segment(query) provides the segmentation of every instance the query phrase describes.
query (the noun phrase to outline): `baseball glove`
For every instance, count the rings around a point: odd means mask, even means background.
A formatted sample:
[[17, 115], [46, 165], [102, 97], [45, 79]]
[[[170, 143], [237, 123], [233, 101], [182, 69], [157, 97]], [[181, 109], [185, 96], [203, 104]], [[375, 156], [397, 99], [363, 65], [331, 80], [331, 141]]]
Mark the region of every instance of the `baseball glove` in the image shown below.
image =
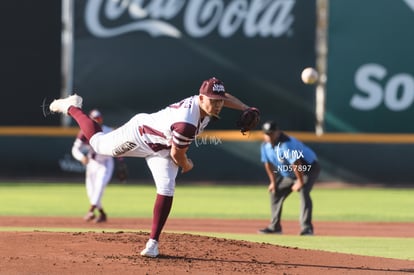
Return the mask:
[[249, 131], [253, 130], [259, 123], [260, 119], [260, 112], [257, 108], [253, 107], [249, 107], [249, 108], [243, 111], [240, 116], [237, 122], [237, 126], [240, 130], [242, 134], [244, 134]]

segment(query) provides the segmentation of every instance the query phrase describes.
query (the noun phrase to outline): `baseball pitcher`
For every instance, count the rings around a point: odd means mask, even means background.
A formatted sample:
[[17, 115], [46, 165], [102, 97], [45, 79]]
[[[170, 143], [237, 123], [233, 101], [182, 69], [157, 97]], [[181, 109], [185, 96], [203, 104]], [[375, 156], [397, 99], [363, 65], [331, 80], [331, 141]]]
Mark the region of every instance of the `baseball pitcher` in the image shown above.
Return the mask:
[[136, 157], [145, 158], [154, 180], [157, 193], [154, 206], [152, 226], [150, 236], [145, 248], [141, 252], [141, 256], [155, 257], [159, 255], [158, 242], [162, 230], [171, 210], [175, 188], [177, 174], [180, 169], [182, 174], [188, 172], [194, 168], [194, 162], [186, 155], [190, 145], [197, 135], [202, 132], [212, 119], [218, 119], [223, 106], [242, 111], [244, 123], [240, 123], [242, 133], [254, 128], [259, 120], [259, 111], [255, 108], [251, 108], [232, 95], [226, 92], [223, 82], [216, 78], [210, 78], [202, 83], [198, 95], [191, 96], [168, 106], [157, 112], [148, 114], [144, 113], [137, 114], [122, 126], [109, 133], [104, 133], [99, 125], [82, 112], [82, 98], [76, 94], [63, 99], [56, 99], [49, 106], [50, 112], [67, 114], [76, 120], [92, 147], [97, 153], [114, 157]]

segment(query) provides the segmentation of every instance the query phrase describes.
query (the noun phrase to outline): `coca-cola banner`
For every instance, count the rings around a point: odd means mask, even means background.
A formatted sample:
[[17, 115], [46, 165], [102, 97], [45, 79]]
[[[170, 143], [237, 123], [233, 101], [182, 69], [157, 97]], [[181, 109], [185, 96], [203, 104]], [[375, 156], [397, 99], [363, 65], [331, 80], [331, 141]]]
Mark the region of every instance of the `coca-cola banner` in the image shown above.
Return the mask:
[[414, 18], [414, 0], [346, 0], [346, 1], [330, 1], [328, 60], [327, 109], [325, 119], [326, 130], [332, 132], [358, 132], [413, 133], [414, 125], [410, 120], [414, 115], [414, 73], [413, 60], [414, 38], [413, 34]]
[[[203, 80], [215, 76], [224, 82], [227, 90], [249, 104], [260, 108], [263, 118], [277, 118], [287, 130], [314, 130], [314, 94], [312, 88], [301, 83], [300, 74], [303, 68], [315, 65], [315, 33], [316, 9], [315, 0], [173, 0], [131, 1], [125, 0], [77, 0], [75, 5], [74, 91], [83, 96], [85, 108], [101, 108], [108, 123], [115, 124], [123, 122], [137, 112], [151, 112], [189, 96], [196, 94]], [[223, 110], [223, 120], [213, 128], [234, 128], [238, 113], [231, 110]]]

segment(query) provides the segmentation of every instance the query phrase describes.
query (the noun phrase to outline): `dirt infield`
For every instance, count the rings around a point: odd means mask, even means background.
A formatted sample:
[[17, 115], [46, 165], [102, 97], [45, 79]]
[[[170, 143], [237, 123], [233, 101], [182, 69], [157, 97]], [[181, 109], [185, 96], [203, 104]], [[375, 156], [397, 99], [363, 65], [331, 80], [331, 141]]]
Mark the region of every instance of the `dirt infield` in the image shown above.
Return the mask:
[[[256, 234], [257, 229], [263, 227], [268, 221], [252, 220], [204, 220], [176, 219], [172, 218], [168, 221], [160, 242], [160, 257], [155, 260], [138, 256], [148, 237], [148, 233], [136, 230], [148, 230], [151, 223], [149, 219], [111, 219], [105, 224], [86, 224], [81, 219], [52, 217], [44, 218], [0, 217], [0, 226], [4, 228], [11, 227], [10, 232], [0, 232], [0, 274], [170, 274], [329, 274], [403, 274], [414, 273], [414, 261], [408, 261], [292, 248], [268, 244], [223, 239], [189, 234], [191, 232], [223, 232]], [[414, 237], [413, 223], [347, 223], [321, 222], [315, 224], [316, 234], [323, 236], [377, 236]], [[89, 228], [96, 232], [49, 232], [41, 228]], [[284, 222], [284, 234], [297, 235], [298, 225], [294, 222]], [[13, 232], [12, 227], [29, 227], [29, 232]], [[116, 232], [106, 232], [110, 229], [119, 230]], [[170, 233], [180, 231], [184, 233]]]

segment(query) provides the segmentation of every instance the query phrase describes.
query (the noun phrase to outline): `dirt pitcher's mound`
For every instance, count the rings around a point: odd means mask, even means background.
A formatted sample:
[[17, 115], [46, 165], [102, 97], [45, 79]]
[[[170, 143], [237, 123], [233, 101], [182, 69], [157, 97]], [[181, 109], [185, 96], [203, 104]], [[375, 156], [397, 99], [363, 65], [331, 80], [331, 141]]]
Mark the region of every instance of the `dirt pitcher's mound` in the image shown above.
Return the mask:
[[0, 274], [115, 274], [226, 274], [406, 274], [414, 271], [414, 262], [409, 261], [306, 250], [263, 244], [186, 234], [163, 233], [160, 245], [160, 257], [155, 259], [141, 257], [139, 253], [144, 246], [148, 238], [148, 233], [119, 232], [113, 233], [104, 232], [68, 233], [36, 231], [32, 232], [0, 232]]

